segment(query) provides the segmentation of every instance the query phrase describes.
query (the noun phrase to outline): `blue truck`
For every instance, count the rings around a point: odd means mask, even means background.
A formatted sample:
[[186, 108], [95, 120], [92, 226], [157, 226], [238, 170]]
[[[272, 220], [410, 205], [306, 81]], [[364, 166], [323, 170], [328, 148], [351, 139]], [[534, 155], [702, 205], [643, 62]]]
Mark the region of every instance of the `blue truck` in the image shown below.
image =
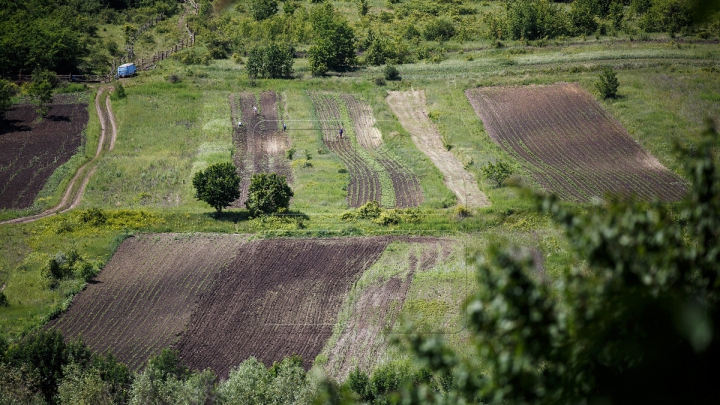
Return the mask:
[[135, 63], [127, 63], [118, 67], [117, 73], [117, 77], [128, 77], [134, 75], [136, 72], [136, 68], [134, 64]]

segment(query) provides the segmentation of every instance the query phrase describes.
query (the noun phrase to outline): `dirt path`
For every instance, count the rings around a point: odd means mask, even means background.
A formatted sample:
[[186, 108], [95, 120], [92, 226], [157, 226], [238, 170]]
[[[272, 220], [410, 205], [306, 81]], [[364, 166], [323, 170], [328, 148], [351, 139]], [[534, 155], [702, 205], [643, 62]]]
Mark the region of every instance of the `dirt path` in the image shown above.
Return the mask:
[[458, 196], [458, 203], [471, 207], [490, 206], [488, 198], [480, 191], [473, 175], [465, 170], [461, 162], [451, 153], [444, 148], [439, 131], [427, 116], [425, 95], [424, 91], [407, 91], [401, 92], [391, 91], [386, 99], [392, 111], [398, 118], [405, 129], [410, 133], [415, 144], [433, 163], [443, 173], [445, 185]]
[[[1, 222], [0, 225], [16, 223], [28, 223], [59, 213], [63, 213], [68, 211], [77, 207], [81, 201], [90, 178], [95, 170], [100, 157], [108, 142], [107, 149], [112, 151], [117, 134], [117, 129], [115, 119], [111, 109], [109, 94], [103, 94], [107, 91], [112, 91], [114, 88], [100, 88], [97, 93], [95, 101], [95, 105], [101, 127], [101, 132], [95, 156], [79, 168], [68, 185], [65, 192], [58, 205], [39, 214], [26, 217], [17, 218]], [[107, 113], [102, 109], [100, 100], [103, 96], [106, 97], [106, 103]], [[112, 131], [106, 142], [106, 130], [108, 126], [108, 120]], [[81, 183], [75, 192], [77, 182]]]

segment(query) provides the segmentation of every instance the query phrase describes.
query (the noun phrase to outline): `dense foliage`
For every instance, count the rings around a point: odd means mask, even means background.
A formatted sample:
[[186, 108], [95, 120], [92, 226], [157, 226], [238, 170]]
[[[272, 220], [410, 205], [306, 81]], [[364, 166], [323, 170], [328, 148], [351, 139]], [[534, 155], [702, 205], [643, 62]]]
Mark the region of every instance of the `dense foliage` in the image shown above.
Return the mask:
[[274, 43], [267, 46], [261, 46], [253, 48], [249, 53], [246, 68], [248, 76], [260, 78], [285, 78], [290, 77], [293, 72], [294, 56], [295, 50], [291, 45]]
[[288, 185], [285, 177], [274, 173], [259, 173], [252, 176], [248, 194], [248, 199], [245, 204], [251, 215], [255, 216], [275, 213], [281, 210], [285, 210], [289, 207], [290, 199], [295, 195]]
[[355, 35], [353, 30], [348, 24], [344, 17], [335, 11], [330, 3], [323, 3], [314, 9], [312, 15], [312, 21], [315, 39], [308, 52], [313, 75], [324, 75], [328, 70], [339, 71], [348, 70], [356, 65], [355, 46]]
[[219, 213], [228, 206], [240, 196], [240, 178], [236, 172], [235, 166], [231, 163], [220, 163], [209, 166], [206, 170], [197, 172], [193, 178], [193, 185], [196, 190], [195, 198], [205, 202], [212, 206]]
[[482, 168], [483, 175], [488, 179], [493, 180], [498, 187], [502, 186], [505, 181], [511, 176], [513, 171], [511, 165], [501, 161], [494, 163], [489, 163]]
[[12, 104], [12, 98], [17, 92], [17, 87], [13, 85], [13, 83], [3, 79], [0, 79], [0, 117], [2, 117], [6, 110], [10, 108]]

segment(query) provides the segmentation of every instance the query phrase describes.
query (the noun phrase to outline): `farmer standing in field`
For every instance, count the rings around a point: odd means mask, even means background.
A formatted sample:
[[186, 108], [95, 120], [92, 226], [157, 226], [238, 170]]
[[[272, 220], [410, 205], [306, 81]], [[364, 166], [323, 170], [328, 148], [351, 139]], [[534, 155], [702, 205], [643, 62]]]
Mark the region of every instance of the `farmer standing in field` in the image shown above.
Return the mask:
[[242, 127], [242, 121], [239, 121], [238, 124], [238, 128]]
[[257, 107], [254, 105], [253, 108], [254, 114], [257, 115], [258, 113]]
[[287, 124], [283, 123], [283, 132], [286, 132], [286, 125]]
[[342, 140], [344, 130], [342, 126], [342, 124], [339, 130], [339, 136]]

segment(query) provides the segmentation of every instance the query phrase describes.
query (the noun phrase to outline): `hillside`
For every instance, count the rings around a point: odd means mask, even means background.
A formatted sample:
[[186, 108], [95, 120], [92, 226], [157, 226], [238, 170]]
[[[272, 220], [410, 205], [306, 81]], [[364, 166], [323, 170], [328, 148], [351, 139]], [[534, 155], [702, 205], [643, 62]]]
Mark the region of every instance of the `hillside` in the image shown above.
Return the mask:
[[[496, 246], [515, 246], [513, 258], [529, 260], [523, 274], [558, 300], [567, 274], [594, 274], [588, 260], [548, 212], [539, 212], [530, 190], [555, 193], [563, 210], [589, 215], [632, 197], [673, 210], [692, 189], [695, 176], [673, 147], [699, 145], [708, 121], [720, 121], [720, 18], [717, 13], [694, 14], [689, 2], [674, 0], [609, 2], [365, 0], [353, 1], [64, 1], [56, 4], [37, 0], [24, 5], [0, 4], [0, 44], [14, 43], [15, 50], [0, 45], [0, 71], [6, 75], [43, 70], [104, 75], [121, 62], [134, 61], [138, 74], [101, 83], [58, 83], [47, 116], [38, 115], [31, 82], [14, 85], [0, 130], [0, 264], [0, 364], [10, 377], [0, 380], [0, 394], [26, 399], [38, 394], [51, 403], [77, 402], [83, 376], [96, 375], [105, 401], [150, 403], [149, 385], [166, 387], [169, 402], [182, 401], [211, 386], [218, 403], [244, 403], [241, 385], [253, 378], [264, 379], [265, 402], [306, 403], [319, 390], [311, 375], [320, 372], [340, 383], [368, 377], [377, 386], [365, 396], [352, 385], [357, 399], [378, 403], [404, 379], [432, 383], [437, 392], [448, 392], [441, 379], [416, 364], [407, 348], [412, 335], [441, 336], [462, 361], [479, 361], [465, 298], [488, 291], [475, 275], [497, 253]], [[115, 358], [130, 367], [114, 377], [90, 360], [62, 369], [15, 391], [17, 379], [29, 378], [20, 367], [22, 341], [60, 330], [68, 341], [80, 337], [88, 353]], [[239, 197], [220, 213], [196, 197], [193, 178], [216, 162], [233, 164], [239, 177]], [[271, 215], [253, 217], [246, 207], [254, 174], [275, 173], [284, 176], [294, 194], [288, 208]], [[50, 53], [43, 41], [24, 41], [45, 21], [47, 39], [59, 34], [76, 53], [42, 60], [26, 55]], [[596, 83], [608, 67], [620, 83], [615, 97], [603, 98]], [[174, 380], [151, 374], [173, 362]], [[56, 29], [61, 14], [73, 17], [65, 29]], [[375, 378], [394, 380], [382, 389]]]

